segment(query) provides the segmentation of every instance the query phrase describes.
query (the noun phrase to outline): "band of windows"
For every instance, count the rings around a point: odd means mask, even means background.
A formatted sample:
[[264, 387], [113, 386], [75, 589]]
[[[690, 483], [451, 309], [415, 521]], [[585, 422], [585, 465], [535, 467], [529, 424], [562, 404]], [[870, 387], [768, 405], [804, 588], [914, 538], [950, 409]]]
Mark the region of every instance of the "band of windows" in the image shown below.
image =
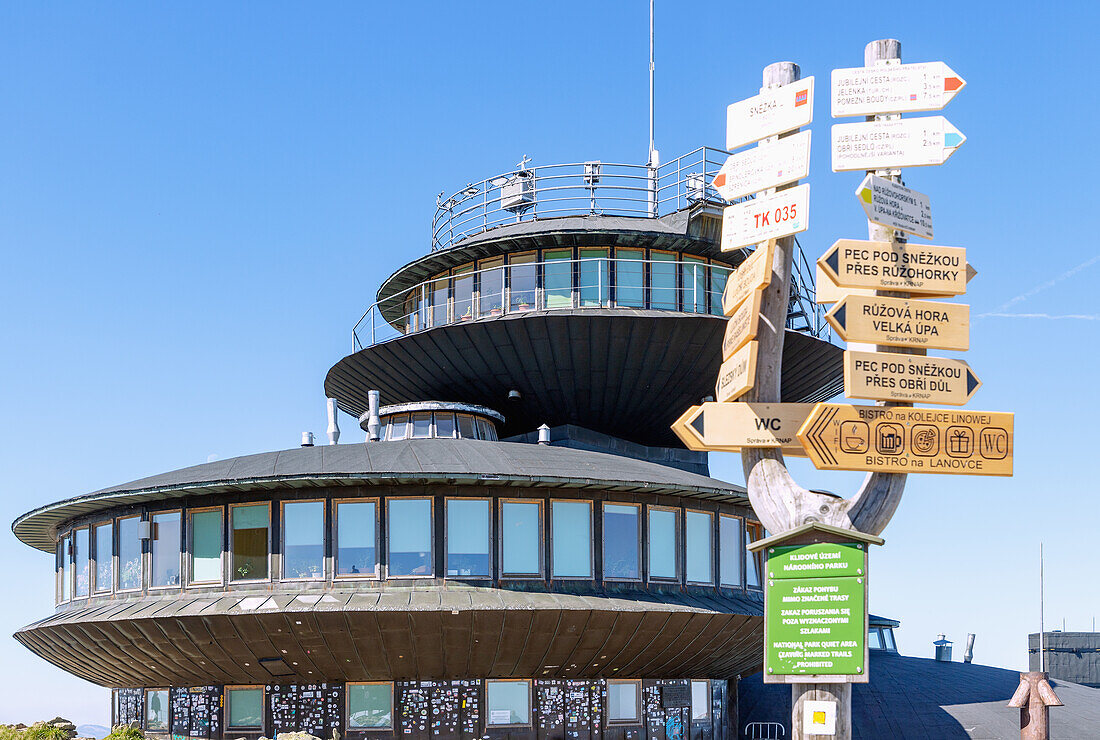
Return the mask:
[[325, 581], [434, 578], [477, 580], [538, 579], [680, 584], [726, 588], [760, 588], [760, 557], [744, 549], [761, 535], [759, 525], [734, 514], [665, 505], [569, 499], [422, 496], [375, 498], [294, 500], [238, 503], [128, 515], [71, 529], [58, 537], [57, 596], [59, 604], [95, 595], [273, 581]]

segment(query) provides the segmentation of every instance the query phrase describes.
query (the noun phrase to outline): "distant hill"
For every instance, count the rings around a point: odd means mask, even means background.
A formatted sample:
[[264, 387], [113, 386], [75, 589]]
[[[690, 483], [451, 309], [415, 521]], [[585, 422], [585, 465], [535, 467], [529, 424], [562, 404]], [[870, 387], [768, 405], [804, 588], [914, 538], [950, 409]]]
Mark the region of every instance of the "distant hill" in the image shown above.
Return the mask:
[[100, 740], [109, 734], [110, 730], [106, 727], [95, 724], [85, 724], [77, 727], [77, 735], [81, 737], [91, 737]]

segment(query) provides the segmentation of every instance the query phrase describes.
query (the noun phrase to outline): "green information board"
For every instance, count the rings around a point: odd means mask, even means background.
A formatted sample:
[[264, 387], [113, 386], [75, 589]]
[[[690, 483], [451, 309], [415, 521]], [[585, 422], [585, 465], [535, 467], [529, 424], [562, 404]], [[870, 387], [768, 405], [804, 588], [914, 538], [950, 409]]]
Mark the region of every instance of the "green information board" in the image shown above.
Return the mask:
[[818, 543], [798, 546], [779, 546], [768, 549], [767, 570], [768, 576], [765, 593], [766, 640], [765, 645], [765, 670], [768, 675], [866, 675], [865, 657], [866, 631], [865, 576], [864, 545], [856, 544]]

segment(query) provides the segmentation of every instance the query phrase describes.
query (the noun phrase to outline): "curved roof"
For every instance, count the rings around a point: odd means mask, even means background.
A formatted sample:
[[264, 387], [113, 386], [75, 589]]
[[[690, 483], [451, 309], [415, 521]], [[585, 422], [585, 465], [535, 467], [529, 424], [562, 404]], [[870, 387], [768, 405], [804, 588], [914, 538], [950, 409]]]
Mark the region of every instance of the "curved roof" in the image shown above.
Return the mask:
[[54, 549], [55, 527], [69, 519], [115, 506], [229, 491], [271, 490], [275, 488], [394, 484], [447, 484], [589, 489], [678, 495], [715, 500], [746, 497], [743, 487], [659, 464], [610, 454], [544, 445], [461, 439], [417, 439], [408, 440], [296, 448], [226, 459], [156, 475], [40, 507], [17, 518], [11, 529], [22, 542], [49, 553]]

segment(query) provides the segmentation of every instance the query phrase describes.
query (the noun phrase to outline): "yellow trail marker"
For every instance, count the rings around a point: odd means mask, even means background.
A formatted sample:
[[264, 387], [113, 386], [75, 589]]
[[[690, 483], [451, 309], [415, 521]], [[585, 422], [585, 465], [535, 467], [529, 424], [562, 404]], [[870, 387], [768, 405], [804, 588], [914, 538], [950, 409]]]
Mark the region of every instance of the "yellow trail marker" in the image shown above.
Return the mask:
[[690, 407], [673, 425], [672, 429], [690, 450], [736, 452], [748, 447], [777, 448], [786, 455], [802, 456], [806, 454], [796, 436], [797, 431], [814, 409], [815, 404], [775, 403], [750, 403], [740, 402], [728, 403], [709, 402]]
[[849, 350], [844, 352], [844, 380], [846, 397], [876, 400], [954, 405], [965, 405], [982, 384], [967, 363], [961, 360], [928, 356], [856, 351]]
[[846, 341], [905, 347], [932, 348], [964, 351], [969, 348], [969, 305], [871, 296], [849, 295], [841, 299], [825, 316], [841, 338]]
[[819, 403], [799, 431], [798, 437], [815, 467], [824, 470], [852, 470], [909, 473], [932, 473], [1011, 476], [1013, 468], [1013, 429], [1014, 417], [1013, 413], [947, 409], [865, 406]]
[[765, 245], [759, 247], [729, 276], [723, 293], [722, 304], [724, 315], [731, 316], [741, 304], [751, 296], [753, 292], [768, 285], [772, 275], [772, 264], [775, 245], [774, 240], [769, 240]]
[[729, 359], [722, 363], [715, 391], [715, 396], [718, 402], [734, 401], [754, 386], [757, 362], [758, 342], [751, 341], [738, 351]]
[[966, 293], [966, 285], [976, 272], [966, 262], [965, 248], [908, 243], [867, 241], [840, 239], [818, 260], [818, 264], [834, 283], [841, 288], [864, 288], [907, 292], [924, 295], [959, 295]]
[[728, 320], [722, 344], [722, 359], [727, 360], [738, 350], [742, 348], [747, 342], [756, 338], [759, 326], [760, 310], [763, 291], [758, 289], [754, 293], [752, 298], [743, 302], [735, 311]]

